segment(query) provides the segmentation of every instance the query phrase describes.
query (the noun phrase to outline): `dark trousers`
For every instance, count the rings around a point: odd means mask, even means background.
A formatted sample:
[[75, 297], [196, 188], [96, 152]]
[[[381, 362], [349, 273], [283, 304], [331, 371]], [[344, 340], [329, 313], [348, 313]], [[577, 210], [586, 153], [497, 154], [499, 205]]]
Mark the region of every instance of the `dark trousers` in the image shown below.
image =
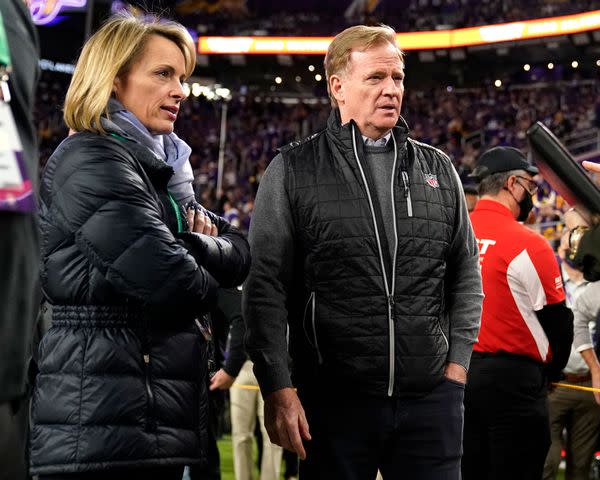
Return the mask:
[[28, 468], [26, 456], [26, 446], [28, 422], [28, 402], [26, 398], [12, 402], [0, 403], [0, 480], [26, 480]]
[[[561, 459], [562, 437], [563, 429], [567, 430], [565, 449], [566, 453], [566, 465], [565, 480], [588, 480], [600, 430], [600, 408], [596, 403], [593, 393], [565, 388], [556, 388], [549, 396], [550, 427], [552, 443], [545, 462], [543, 480], [554, 480], [557, 475]], [[589, 380], [577, 384], [581, 386], [591, 387], [593, 383]], [[566, 383], [576, 383], [571, 380]]]
[[222, 391], [218, 390], [216, 391], [209, 391], [208, 398], [208, 403], [209, 413], [207, 429], [206, 463], [203, 465], [190, 465], [189, 475], [191, 480], [221, 480], [220, 463], [220, 454], [218, 449], [219, 425], [219, 418], [224, 407], [224, 395]]
[[463, 405], [464, 385], [445, 379], [426, 395], [415, 398], [397, 398], [350, 395], [336, 398], [322, 394], [313, 396], [300, 392], [300, 397], [306, 412], [312, 439], [305, 443], [308, 458], [300, 463], [300, 479], [305, 480], [374, 480], [379, 468], [384, 478], [398, 480], [459, 480], [463, 419]]
[[181, 480], [183, 475], [184, 466], [175, 466], [157, 467], [151, 467], [135, 469], [130, 469], [108, 470], [92, 472], [48, 475], [40, 475], [38, 480], [131, 480], [135, 479], [146, 480]]
[[462, 463], [463, 480], [502, 480], [508, 478], [512, 480], [538, 480], [542, 478], [543, 467], [550, 443], [549, 418], [547, 404], [547, 385], [543, 365], [525, 357], [507, 354], [492, 356], [481, 355], [474, 351], [471, 362], [465, 395], [465, 414], [464, 451]]
[[299, 464], [298, 466], [299, 459], [297, 454], [288, 450], [284, 449], [282, 457], [285, 463], [285, 468], [284, 477], [286, 480], [292, 477], [298, 477], [298, 472]]

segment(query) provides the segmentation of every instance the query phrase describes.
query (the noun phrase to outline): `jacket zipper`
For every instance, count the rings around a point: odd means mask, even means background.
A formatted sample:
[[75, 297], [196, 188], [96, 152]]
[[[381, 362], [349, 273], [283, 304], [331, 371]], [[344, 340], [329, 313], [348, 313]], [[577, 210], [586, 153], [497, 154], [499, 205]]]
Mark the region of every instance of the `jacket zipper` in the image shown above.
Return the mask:
[[394, 251], [394, 258], [392, 268], [392, 289], [391, 293], [387, 278], [384, 261], [379, 232], [377, 226], [373, 203], [370, 191], [363, 168], [357, 152], [355, 128], [352, 124], [352, 131], [353, 151], [364, 183], [371, 212], [374, 229], [377, 243], [384, 283], [386, 300], [388, 307], [389, 347], [389, 363], [388, 396], [392, 396], [394, 387], [395, 365], [395, 329], [393, 315], [395, 283], [395, 267], [397, 251], [397, 230], [394, 191], [394, 174], [396, 169], [397, 157], [397, 148], [395, 139], [392, 133], [392, 137], [394, 144], [394, 156], [393, 171], [391, 183], [392, 187], [392, 201], [394, 232], [396, 245]]
[[[147, 418], [146, 431], [154, 431], [156, 426], [155, 425], [153, 416], [155, 399], [151, 386], [150, 378], [151, 374], [150, 369], [150, 360], [151, 360], [149, 351], [144, 351], [143, 356], [145, 379], [145, 385], [148, 398], [147, 413]], [[143, 350], [149, 350], [148, 348]]]
[[[198, 377], [198, 389], [200, 389], [200, 384], [204, 381], [203, 370], [207, 367], [209, 377], [210, 379], [210, 368], [209, 364], [211, 361], [209, 358], [210, 354], [209, 349], [209, 342], [212, 341], [212, 331], [208, 332], [203, 328], [198, 318], [194, 319], [195, 326], [199, 334], [199, 338], [203, 338], [206, 343], [205, 354], [206, 366], [200, 365], [198, 369], [199, 376]], [[207, 414], [206, 410], [202, 408], [202, 403], [199, 396], [199, 400], [197, 403], [197, 411], [198, 419], [197, 424], [198, 432], [201, 432], [202, 426], [206, 424], [206, 418]]]

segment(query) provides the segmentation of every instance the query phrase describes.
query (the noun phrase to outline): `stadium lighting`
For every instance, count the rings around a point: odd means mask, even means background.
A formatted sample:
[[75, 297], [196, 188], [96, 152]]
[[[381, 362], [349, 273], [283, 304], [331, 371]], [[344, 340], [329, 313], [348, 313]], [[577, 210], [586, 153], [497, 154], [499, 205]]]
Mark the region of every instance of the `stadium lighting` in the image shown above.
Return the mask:
[[314, 65], [309, 65], [308, 68], [309, 71], [312, 72], [316, 69], [315, 68]]
[[523, 67], [524, 71], [530, 71], [531, 67], [529, 64], [525, 64]]
[[295, 78], [296, 82], [301, 82], [301, 78], [300, 76], [296, 76]]
[[597, 60], [596, 62], [596, 66], [600, 67], [600, 60]]
[[571, 64], [572, 68], [578, 68], [579, 64], [578, 61], [573, 61]]
[[281, 84], [282, 82], [282, 78], [278, 76], [275, 79], [275, 83], [277, 84]]
[[551, 70], [552, 69], [554, 68], [554, 64], [550, 62], [549, 64], [548, 62], [547, 68]]
[[199, 97], [202, 92], [202, 88], [199, 83], [193, 83], [192, 85], [191, 92], [194, 97]]
[[[571, 15], [545, 18], [448, 30], [405, 32], [397, 34], [397, 40], [404, 50], [425, 50], [446, 49], [499, 43], [577, 34], [582, 32], [597, 31], [600, 25], [600, 9]], [[307, 37], [265, 36], [225, 37], [208, 36], [198, 38], [198, 54], [285, 54], [292, 55], [325, 54], [333, 37]], [[75, 0], [55, 0], [47, 3], [57, 3]], [[31, 3], [38, 3], [42, 0], [36, 0]]]
[[321, 81], [322, 80], [322, 76], [320, 74], [316, 74], [315, 76], [315, 80], [317, 81]]
[[222, 87], [214, 89], [217, 96], [222, 98], [227, 99], [229, 98], [231, 93], [230, 89]]
[[502, 81], [500, 79], [496, 79], [498, 80], [495, 80], [494, 85], [498, 88], [502, 86]]

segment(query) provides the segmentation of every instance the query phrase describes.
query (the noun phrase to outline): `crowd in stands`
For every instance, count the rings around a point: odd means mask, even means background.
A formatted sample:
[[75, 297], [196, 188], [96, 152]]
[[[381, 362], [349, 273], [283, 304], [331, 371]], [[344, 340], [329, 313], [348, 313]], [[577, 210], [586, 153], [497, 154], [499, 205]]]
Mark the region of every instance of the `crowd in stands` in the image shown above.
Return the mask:
[[[571, 14], [600, 9], [600, 0], [533, 0], [525, 2], [517, 0], [496, 1], [490, 0], [418, 0], [400, 1], [396, 0], [340, 2], [336, 5], [310, 0], [303, 2], [250, 2], [246, 3], [237, 1], [223, 2], [220, 8], [214, 8], [207, 2], [200, 2], [194, 11], [187, 9], [180, 10], [180, 21], [197, 30], [200, 35], [287, 35], [294, 31], [301, 31], [305, 35], [333, 35], [355, 22], [373, 24], [384, 23], [404, 32], [468, 27]], [[370, 12], [368, 6], [375, 3], [376, 7]], [[205, 3], [212, 8], [200, 8]], [[186, 3], [195, 3], [190, 0]]]
[[[487, 148], [498, 145], [514, 146], [527, 151], [526, 129], [535, 121], [542, 121], [558, 136], [564, 140], [574, 132], [597, 128], [600, 124], [597, 81], [525, 85], [519, 87], [463, 89], [440, 88], [424, 91], [408, 89], [403, 102], [403, 115], [408, 122], [413, 138], [438, 147], [448, 154], [455, 164], [464, 183], [471, 183], [468, 175], [480, 153]], [[304, 100], [275, 97], [235, 96], [228, 104], [226, 141], [225, 145], [222, 195], [218, 195], [217, 189], [221, 104], [192, 96], [183, 104], [175, 130], [192, 148], [191, 162], [195, 173], [195, 189], [204, 206], [222, 214], [245, 230], [249, 225], [253, 202], [260, 178], [279, 147], [325, 127], [330, 108], [326, 98]], [[45, 73], [41, 80], [36, 110], [42, 164], [67, 134], [62, 118], [61, 106], [69, 77], [57, 77]], [[547, 185], [543, 185], [537, 203], [538, 221], [547, 223], [556, 220], [564, 206]]]

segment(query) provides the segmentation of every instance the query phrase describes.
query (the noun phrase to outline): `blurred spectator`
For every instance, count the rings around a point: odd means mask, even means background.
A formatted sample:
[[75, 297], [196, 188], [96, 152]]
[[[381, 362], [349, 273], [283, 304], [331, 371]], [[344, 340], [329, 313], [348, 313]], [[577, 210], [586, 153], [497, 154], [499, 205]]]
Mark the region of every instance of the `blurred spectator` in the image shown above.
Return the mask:
[[[557, 475], [561, 458], [563, 432], [566, 428], [566, 440], [564, 447], [566, 454], [566, 466], [565, 479], [570, 480], [588, 479], [590, 475], [590, 469], [600, 429], [600, 411], [592, 393], [574, 389], [558, 388], [549, 394], [548, 399], [552, 443], [544, 467], [543, 480], [554, 480]], [[562, 242], [558, 250], [561, 261], [561, 270], [568, 307], [571, 308], [588, 285], [582, 272], [572, 267], [566, 257], [566, 243]], [[564, 381], [568, 383], [586, 387], [592, 387], [592, 380], [590, 369], [578, 351], [573, 347], [566, 366], [563, 371]], [[565, 215], [566, 226], [570, 229], [586, 223], [578, 213], [572, 210]]]
[[[410, 137], [440, 148], [450, 155], [463, 182], [468, 183], [468, 177], [480, 152], [494, 145], [514, 146], [527, 152], [526, 130], [535, 120], [541, 120], [567, 142], [573, 126], [591, 128], [596, 117], [597, 80], [564, 83], [517, 85], [508, 89], [488, 88], [408, 90], [403, 114], [411, 120]], [[218, 200], [216, 190], [219, 147], [220, 106], [201, 97], [190, 97], [182, 106], [175, 131], [189, 143], [193, 151], [190, 159], [195, 175], [195, 189], [204, 206], [226, 215], [244, 230], [248, 229], [255, 195], [261, 177], [278, 147], [323, 128], [330, 103], [326, 99], [312, 98], [285, 104], [279, 97], [257, 96], [239, 96], [229, 102], [228, 127], [224, 168], [222, 197]], [[69, 77], [45, 72], [41, 79], [36, 112], [41, 148], [42, 164], [67, 133], [61, 118], [61, 108]], [[548, 184], [536, 177], [540, 190], [534, 201], [536, 215], [544, 199], [558, 212], [566, 210], [563, 200], [553, 192]]]
[[[37, 226], [34, 213], [27, 211], [0, 211], [0, 336], [0, 479], [25, 478], [27, 471], [25, 452], [28, 413], [26, 387], [26, 365], [34, 323], [39, 307], [39, 297], [36, 293], [39, 263]], [[39, 74], [38, 67], [38, 41], [37, 34], [24, 0], [2, 0], [0, 4], [0, 26], [7, 35], [1, 37], [2, 48], [10, 53], [12, 65], [8, 85], [11, 94], [10, 107], [2, 118], [3, 154], [11, 160], [16, 157], [8, 150], [8, 134], [5, 129], [7, 115], [12, 114], [22, 147], [24, 167], [36, 190], [37, 181], [37, 147], [32, 115], [35, 88]], [[10, 100], [0, 95], [0, 102]]]
[[302, 2], [255, 2], [247, 9], [237, 1], [207, 2], [203, 0], [185, 0], [175, 9], [180, 21], [203, 35], [293, 35], [299, 31], [306, 35], [334, 35], [351, 24], [364, 23], [372, 25], [383, 23], [391, 26], [397, 31], [416, 31], [458, 28], [503, 23], [584, 12], [600, 8], [600, 2], [596, 0], [566, 1], [533, 0], [526, 2], [515, 0], [506, 0], [501, 2], [470, 0], [412, 0], [401, 2], [390, 0], [371, 2], [362, 0], [329, 2], [325, 4], [316, 0], [306, 0]]

